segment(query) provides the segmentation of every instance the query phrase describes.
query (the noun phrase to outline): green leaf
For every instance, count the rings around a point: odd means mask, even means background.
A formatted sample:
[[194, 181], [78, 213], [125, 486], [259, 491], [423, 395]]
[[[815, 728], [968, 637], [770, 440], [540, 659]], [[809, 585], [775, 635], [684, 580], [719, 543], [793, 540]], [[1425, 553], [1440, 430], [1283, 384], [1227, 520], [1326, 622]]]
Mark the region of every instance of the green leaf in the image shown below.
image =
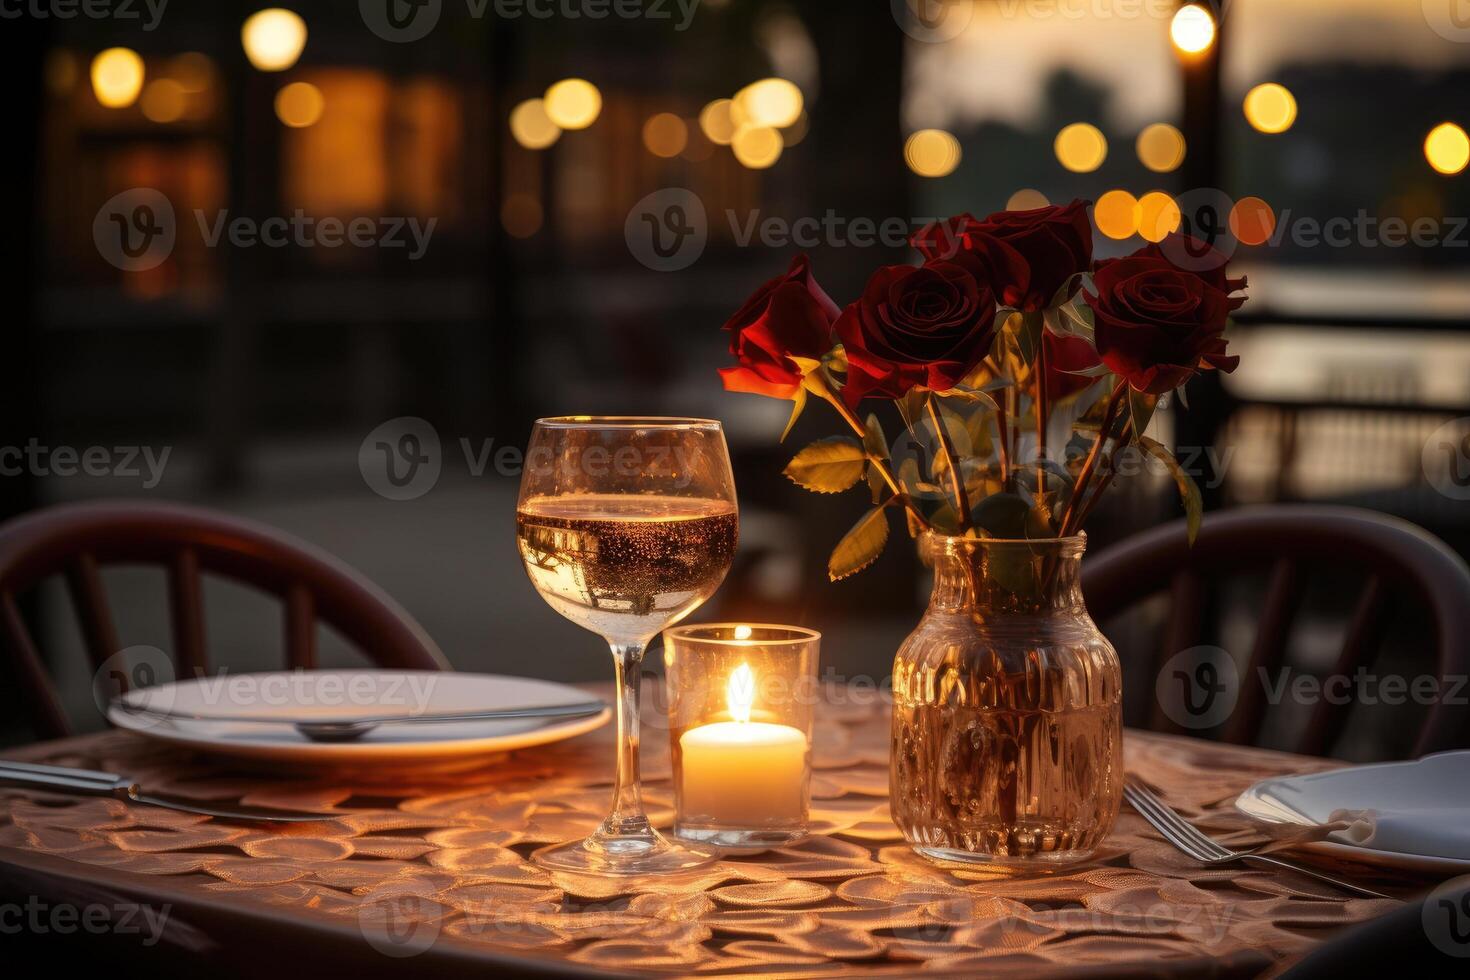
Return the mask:
[[871, 460], [876, 459], [888, 461], [889, 453], [886, 438], [879, 419], [874, 413], [867, 416], [863, 445], [870, 458], [866, 473], [872, 501], [874, 505], [880, 504], [891, 491], [879, 469]]
[[1140, 436], [1138, 442], [1149, 454], [1163, 462], [1176, 482], [1186, 513], [1189, 544], [1193, 545], [1199, 530], [1203, 513], [1203, 504], [1201, 494], [1197, 485], [1193, 479], [1182, 467], [1169, 449], [1153, 439]]
[[783, 471], [785, 475], [800, 486], [817, 493], [838, 493], [851, 487], [863, 477], [867, 456], [862, 446], [852, 437], [838, 436], [817, 440], [798, 453]]
[[834, 582], [856, 573], [871, 565], [883, 551], [889, 537], [889, 527], [884, 505], [868, 511], [841, 540], [830, 556], [828, 565], [829, 579]]
[[1045, 320], [1040, 312], [1027, 313], [1018, 311], [1007, 318], [1005, 326], [1007, 333], [1012, 337], [1015, 349], [1022, 362], [1028, 365], [1034, 362], [1041, 341]]
[[972, 507], [972, 521], [977, 527], [982, 528], [993, 538], [1018, 539], [1027, 537], [1027, 528], [1034, 502], [1027, 496], [1012, 492], [1003, 492], [988, 496]]
[[1133, 436], [1135, 441], [1141, 440], [1150, 422], [1158, 403], [1158, 396], [1136, 391], [1130, 387], [1127, 392], [1128, 406], [1133, 425]]
[[1081, 338], [1090, 343], [1094, 343], [1095, 327], [1095, 318], [1090, 306], [1075, 300], [1045, 312], [1047, 330], [1060, 337]]
[[783, 442], [790, 433], [806, 406], [808, 394], [806, 387], [801, 387], [793, 398], [793, 409], [779, 441]]

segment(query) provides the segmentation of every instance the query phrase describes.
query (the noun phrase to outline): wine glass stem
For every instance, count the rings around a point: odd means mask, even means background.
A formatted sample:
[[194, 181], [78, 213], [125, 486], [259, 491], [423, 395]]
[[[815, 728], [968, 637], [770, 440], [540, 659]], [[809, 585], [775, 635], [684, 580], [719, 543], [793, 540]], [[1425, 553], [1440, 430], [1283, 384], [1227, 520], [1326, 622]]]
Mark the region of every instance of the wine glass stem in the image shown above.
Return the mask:
[[616, 847], [617, 843], [632, 844], [640, 841], [652, 844], [657, 840], [646, 816], [641, 802], [639, 761], [641, 664], [644, 652], [644, 643], [628, 644], [611, 643], [611, 649], [615, 660], [617, 692], [617, 760], [616, 783], [611, 811], [598, 833], [605, 843]]

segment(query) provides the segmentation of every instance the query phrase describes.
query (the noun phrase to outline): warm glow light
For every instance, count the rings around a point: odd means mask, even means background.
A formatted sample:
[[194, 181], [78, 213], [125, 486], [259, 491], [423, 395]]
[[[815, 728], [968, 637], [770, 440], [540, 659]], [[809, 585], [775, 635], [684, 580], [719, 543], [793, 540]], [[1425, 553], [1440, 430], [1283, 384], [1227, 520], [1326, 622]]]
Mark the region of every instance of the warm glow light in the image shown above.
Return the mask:
[[734, 639], [739, 640], [749, 640], [753, 634], [752, 628], [748, 625], [743, 624], [735, 626], [734, 633]]
[[1282, 85], [1275, 83], [1265, 83], [1252, 88], [1245, 97], [1243, 107], [1246, 118], [1253, 127], [1262, 133], [1275, 134], [1284, 132], [1291, 127], [1297, 116], [1297, 103], [1291, 92]]
[[728, 99], [718, 99], [705, 106], [699, 117], [700, 128], [707, 138], [716, 145], [728, 145], [732, 142], [736, 128], [732, 113], [733, 103]]
[[278, 92], [275, 99], [275, 107], [276, 115], [282, 123], [291, 128], [303, 128], [311, 126], [320, 120], [325, 106], [325, 100], [322, 92], [314, 85], [304, 82], [297, 82], [286, 85]]
[[731, 673], [727, 687], [727, 704], [730, 715], [737, 723], [749, 723], [755, 696], [755, 681], [753, 672], [747, 663], [743, 662]]
[[543, 207], [536, 198], [526, 193], [513, 193], [508, 195], [502, 203], [501, 212], [502, 224], [508, 234], [519, 239], [531, 238], [541, 229], [544, 219]]
[[1142, 130], [1137, 138], [1136, 149], [1140, 162], [1149, 170], [1159, 173], [1170, 172], [1178, 168], [1185, 158], [1186, 142], [1181, 132], [1174, 126], [1164, 123], [1155, 123]]
[[780, 158], [783, 148], [780, 132], [770, 127], [748, 126], [740, 128], [734, 135], [731, 144], [735, 156], [740, 163], [750, 169], [765, 169], [775, 164]]
[[1133, 195], [1125, 190], [1115, 189], [1105, 193], [1098, 198], [1094, 206], [1094, 220], [1099, 231], [1107, 237], [1117, 240], [1124, 240], [1137, 233], [1140, 212], [1139, 203]]
[[1181, 8], [1175, 15], [1171, 22], [1170, 33], [1174, 44], [1181, 51], [1188, 54], [1198, 54], [1207, 50], [1214, 42], [1216, 31], [1216, 25], [1210, 12], [1197, 4], [1190, 4]]
[[789, 148], [800, 144], [809, 132], [810, 121], [808, 116], [804, 111], [795, 122], [781, 130], [784, 145]]
[[1006, 210], [1033, 210], [1049, 206], [1050, 202], [1046, 195], [1037, 190], [1030, 188], [1022, 188], [1013, 193], [1008, 200], [1006, 206]]
[[293, 66], [301, 55], [307, 39], [307, 27], [301, 17], [294, 12], [283, 8], [268, 8], [251, 15], [244, 23], [241, 34], [243, 46], [248, 59], [255, 68], [262, 71], [283, 71]]
[[1107, 157], [1107, 140], [1097, 127], [1087, 123], [1074, 123], [1063, 128], [1055, 137], [1054, 150], [1058, 160], [1066, 170], [1078, 173], [1088, 173], [1097, 170]]
[[1462, 172], [1470, 162], [1470, 138], [1462, 127], [1454, 123], [1444, 122], [1432, 129], [1424, 141], [1424, 153], [1427, 161], [1438, 173], [1452, 175]]
[[545, 93], [545, 111], [550, 120], [564, 130], [580, 130], [591, 126], [601, 113], [602, 97], [596, 86], [581, 78], [571, 78], [554, 83]]
[[905, 161], [911, 171], [922, 177], [934, 178], [943, 177], [953, 173], [961, 161], [962, 155], [961, 147], [956, 137], [946, 131], [937, 129], [924, 129], [913, 133], [905, 143], [904, 152]]
[[144, 63], [137, 53], [127, 48], [117, 47], [101, 51], [92, 62], [90, 72], [93, 90], [99, 103], [108, 108], [121, 108], [131, 105], [138, 97], [144, 82]]
[[1155, 243], [1161, 241], [1169, 234], [1179, 229], [1182, 221], [1182, 214], [1177, 204], [1169, 194], [1159, 191], [1145, 193], [1138, 201], [1138, 232], [1145, 240]]
[[1246, 197], [1237, 202], [1230, 211], [1229, 224], [1232, 233], [1239, 242], [1248, 246], [1255, 246], [1267, 243], [1276, 228], [1276, 217], [1270, 206], [1263, 200], [1257, 197]]
[[205, 54], [198, 52], [186, 52], [170, 60], [168, 67], [169, 74], [176, 79], [186, 94], [198, 94], [208, 89], [214, 80], [215, 68], [213, 61]]
[[544, 101], [538, 97], [524, 101], [517, 105], [510, 114], [509, 125], [513, 137], [520, 145], [529, 149], [544, 149], [556, 143], [562, 131], [547, 115]]
[[171, 78], [162, 78], [150, 82], [143, 91], [140, 107], [143, 115], [151, 121], [159, 123], [169, 123], [177, 121], [184, 115], [186, 99], [184, 88], [179, 82]]
[[767, 78], [748, 85], [735, 95], [733, 101], [737, 118], [748, 125], [781, 128], [792, 125], [801, 115], [804, 105], [803, 95], [795, 84], [785, 79], [777, 78]]
[[688, 141], [688, 128], [683, 119], [675, 114], [664, 112], [650, 117], [645, 123], [642, 131], [643, 141], [647, 149], [656, 156], [664, 158], [673, 158], [683, 151]]

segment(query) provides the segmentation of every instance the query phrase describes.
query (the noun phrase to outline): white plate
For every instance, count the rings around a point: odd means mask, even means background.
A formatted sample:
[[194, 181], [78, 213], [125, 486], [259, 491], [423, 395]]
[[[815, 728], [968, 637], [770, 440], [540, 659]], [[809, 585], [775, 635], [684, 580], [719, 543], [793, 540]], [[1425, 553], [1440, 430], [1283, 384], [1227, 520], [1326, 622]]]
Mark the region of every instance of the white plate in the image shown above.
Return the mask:
[[477, 756], [563, 740], [598, 728], [611, 718], [610, 708], [595, 716], [562, 720], [523, 719], [500, 721], [385, 724], [348, 743], [312, 742], [289, 725], [221, 720], [225, 715], [270, 719], [348, 718], [392, 714], [463, 712], [590, 701], [587, 692], [553, 682], [497, 675], [418, 671], [326, 671], [237, 674], [175, 682], [133, 691], [123, 697], [131, 704], [198, 718], [160, 719], [112, 705], [107, 715], [115, 726], [150, 738], [214, 754], [303, 765], [359, 765], [389, 763], [473, 762]]
[[[1378, 810], [1386, 812], [1464, 806], [1470, 797], [1470, 752], [1446, 752], [1415, 761], [1358, 766], [1307, 775], [1268, 779], [1255, 785], [1236, 798], [1236, 809], [1263, 822], [1318, 826], [1329, 821], [1331, 814], [1339, 810]], [[1299, 849], [1339, 859], [1428, 874], [1463, 874], [1470, 870], [1470, 860], [1365, 847], [1342, 839], [1339, 831], [1325, 840], [1302, 843]]]

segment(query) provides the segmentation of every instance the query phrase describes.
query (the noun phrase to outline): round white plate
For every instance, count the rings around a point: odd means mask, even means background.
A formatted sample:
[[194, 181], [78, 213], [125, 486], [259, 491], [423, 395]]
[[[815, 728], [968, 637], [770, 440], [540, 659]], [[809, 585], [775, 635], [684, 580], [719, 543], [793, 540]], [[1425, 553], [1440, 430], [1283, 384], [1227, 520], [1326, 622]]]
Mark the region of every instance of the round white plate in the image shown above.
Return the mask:
[[[521, 719], [498, 721], [385, 724], [348, 743], [313, 742], [299, 733], [283, 719], [344, 719], [379, 715], [464, 712], [592, 701], [587, 692], [553, 682], [508, 676], [426, 671], [328, 670], [233, 674], [170, 683], [133, 691], [122, 697], [131, 705], [191, 717], [163, 719], [112, 704], [108, 719], [119, 728], [151, 738], [213, 754], [304, 765], [359, 765], [389, 763], [473, 762], [476, 756], [559, 741], [596, 729], [609, 721], [611, 709], [590, 717], [561, 720]], [[225, 720], [239, 715], [253, 719], [248, 722]]]
[[[1466, 791], [1465, 773], [1470, 772], [1470, 752], [1455, 752], [1433, 755], [1414, 761], [1358, 766], [1307, 775], [1267, 779], [1251, 787], [1236, 799], [1236, 809], [1262, 822], [1317, 826], [1328, 822], [1332, 813], [1339, 810], [1409, 810], [1461, 805]], [[1335, 834], [1324, 840], [1301, 843], [1300, 849], [1332, 858], [1426, 874], [1463, 874], [1470, 870], [1470, 860], [1371, 848], [1344, 841]], [[1450, 767], [1460, 774], [1458, 778], [1445, 778]]]

